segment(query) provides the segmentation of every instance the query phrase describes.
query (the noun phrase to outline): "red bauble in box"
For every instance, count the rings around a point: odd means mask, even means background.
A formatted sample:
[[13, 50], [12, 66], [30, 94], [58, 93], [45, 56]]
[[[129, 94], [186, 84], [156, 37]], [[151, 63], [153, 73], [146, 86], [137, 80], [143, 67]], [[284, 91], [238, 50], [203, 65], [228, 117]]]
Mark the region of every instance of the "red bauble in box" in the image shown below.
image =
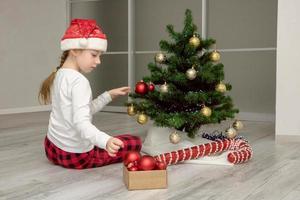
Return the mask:
[[140, 153], [136, 151], [128, 151], [125, 155], [123, 159], [124, 165], [127, 166], [128, 166], [129, 163], [135, 163], [139, 161], [141, 157]]
[[137, 166], [133, 166], [127, 169], [130, 171], [138, 171], [138, 167]]
[[154, 84], [150, 82], [150, 84], [148, 86], [148, 90], [151, 92], [155, 90], [155, 85]]
[[146, 171], [147, 170], [153, 170], [156, 166], [156, 161], [153, 157], [148, 155], [143, 155], [138, 164], [139, 169]]
[[164, 162], [158, 161], [157, 160], [155, 169], [160, 170], [164, 170], [168, 167], [167, 166]]
[[135, 93], [139, 94], [144, 95], [148, 92], [148, 86], [145, 82], [144, 83], [142, 79], [141, 81], [137, 82], [135, 88]]
[[[133, 161], [135, 162], [130, 162], [126, 165], [128, 169], [134, 166], [138, 167], [136, 166], [138, 166], [138, 161]], [[125, 163], [124, 162], [124, 164], [125, 164]]]

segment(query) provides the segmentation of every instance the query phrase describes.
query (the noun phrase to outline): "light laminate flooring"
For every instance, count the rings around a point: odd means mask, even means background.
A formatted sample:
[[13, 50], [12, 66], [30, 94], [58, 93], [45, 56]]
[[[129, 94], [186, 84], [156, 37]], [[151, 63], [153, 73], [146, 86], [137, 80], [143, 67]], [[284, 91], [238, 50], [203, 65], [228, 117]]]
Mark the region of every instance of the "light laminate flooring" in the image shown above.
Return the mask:
[[[60, 200], [69, 200], [79, 199], [83, 200], [98, 199], [122, 199], [138, 200], [169, 199], [180, 200], [185, 199], [189, 200], [210, 199], [225, 199], [236, 200], [241, 199], [300, 200], [300, 143], [276, 144], [274, 137], [274, 123], [245, 121], [245, 129], [240, 133], [248, 139], [254, 150], [254, 157], [249, 163], [233, 166], [223, 166], [188, 164], [180, 164], [168, 167], [168, 189], [128, 191], [122, 181], [122, 164], [120, 163], [93, 169], [79, 170], [66, 169], [49, 163], [44, 154], [43, 142], [47, 129], [49, 112], [32, 113], [5, 115], [0, 115], [0, 199], [22, 199], [35, 200], [39, 199]], [[134, 119], [123, 113], [112, 113], [102, 112], [95, 115], [94, 124], [100, 129], [112, 135], [130, 133], [144, 138], [147, 128], [151, 126], [151, 122], [143, 126], [136, 123]]]

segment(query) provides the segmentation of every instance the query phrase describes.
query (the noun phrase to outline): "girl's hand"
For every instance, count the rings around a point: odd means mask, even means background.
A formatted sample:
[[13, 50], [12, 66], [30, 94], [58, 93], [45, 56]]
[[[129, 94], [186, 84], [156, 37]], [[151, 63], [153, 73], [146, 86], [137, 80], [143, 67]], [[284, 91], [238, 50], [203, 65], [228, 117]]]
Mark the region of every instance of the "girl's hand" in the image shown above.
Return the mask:
[[127, 95], [130, 91], [130, 87], [119, 87], [121, 88], [116, 88], [109, 91], [108, 92], [110, 95], [112, 99], [114, 99], [119, 96], [123, 96]]
[[124, 146], [123, 142], [119, 139], [114, 137], [111, 137], [107, 142], [106, 146], [106, 150], [110, 156], [115, 157], [117, 152], [118, 152], [119, 149], [124, 147]]

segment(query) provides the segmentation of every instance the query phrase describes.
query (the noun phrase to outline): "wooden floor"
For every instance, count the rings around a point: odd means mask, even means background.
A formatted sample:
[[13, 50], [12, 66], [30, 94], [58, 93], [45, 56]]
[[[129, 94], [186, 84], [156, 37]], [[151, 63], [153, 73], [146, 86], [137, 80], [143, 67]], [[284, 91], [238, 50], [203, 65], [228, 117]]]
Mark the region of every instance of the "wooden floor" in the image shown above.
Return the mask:
[[[43, 141], [46, 133], [49, 113], [45, 112], [36, 113], [7, 115], [0, 116], [0, 199], [33, 199], [69, 200], [80, 199], [84, 200], [95, 199], [129, 199], [133, 200], [154, 199], [189, 199], [228, 199], [232, 200], [245, 199], [251, 199], [255, 200], [266, 199], [275, 200], [279, 199], [288, 200], [300, 200], [300, 144], [295, 143], [285, 144], [275, 144], [274, 137], [274, 124], [264, 122], [244, 122], [246, 127], [242, 133], [250, 142], [254, 151], [254, 158], [248, 163], [235, 166], [221, 166], [186, 164], [175, 165], [168, 168], [168, 189], [135, 191], [127, 191], [122, 181], [122, 164], [120, 163], [99, 168], [83, 170], [71, 170], [52, 165], [47, 160], [44, 154]], [[124, 114], [100, 113], [95, 116], [95, 126], [112, 135], [130, 133], [144, 137], [145, 132], [152, 123], [142, 126], [137, 124], [134, 119]]]

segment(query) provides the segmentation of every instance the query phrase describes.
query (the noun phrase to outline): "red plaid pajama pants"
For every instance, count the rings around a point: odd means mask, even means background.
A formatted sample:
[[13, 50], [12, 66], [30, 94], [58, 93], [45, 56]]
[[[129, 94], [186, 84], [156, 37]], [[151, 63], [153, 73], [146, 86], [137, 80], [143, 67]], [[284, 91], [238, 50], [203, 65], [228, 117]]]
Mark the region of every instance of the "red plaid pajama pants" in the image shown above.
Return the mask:
[[127, 134], [115, 136], [124, 142], [124, 147], [119, 150], [115, 157], [109, 156], [106, 150], [99, 148], [95, 146], [91, 151], [83, 153], [75, 153], [67, 152], [55, 146], [46, 136], [44, 141], [45, 151], [48, 160], [57, 165], [63, 166], [64, 168], [82, 169], [100, 167], [106, 165], [114, 163], [121, 162], [124, 154], [128, 151], [132, 150], [136, 151], [140, 151], [142, 146], [141, 141], [139, 137]]

